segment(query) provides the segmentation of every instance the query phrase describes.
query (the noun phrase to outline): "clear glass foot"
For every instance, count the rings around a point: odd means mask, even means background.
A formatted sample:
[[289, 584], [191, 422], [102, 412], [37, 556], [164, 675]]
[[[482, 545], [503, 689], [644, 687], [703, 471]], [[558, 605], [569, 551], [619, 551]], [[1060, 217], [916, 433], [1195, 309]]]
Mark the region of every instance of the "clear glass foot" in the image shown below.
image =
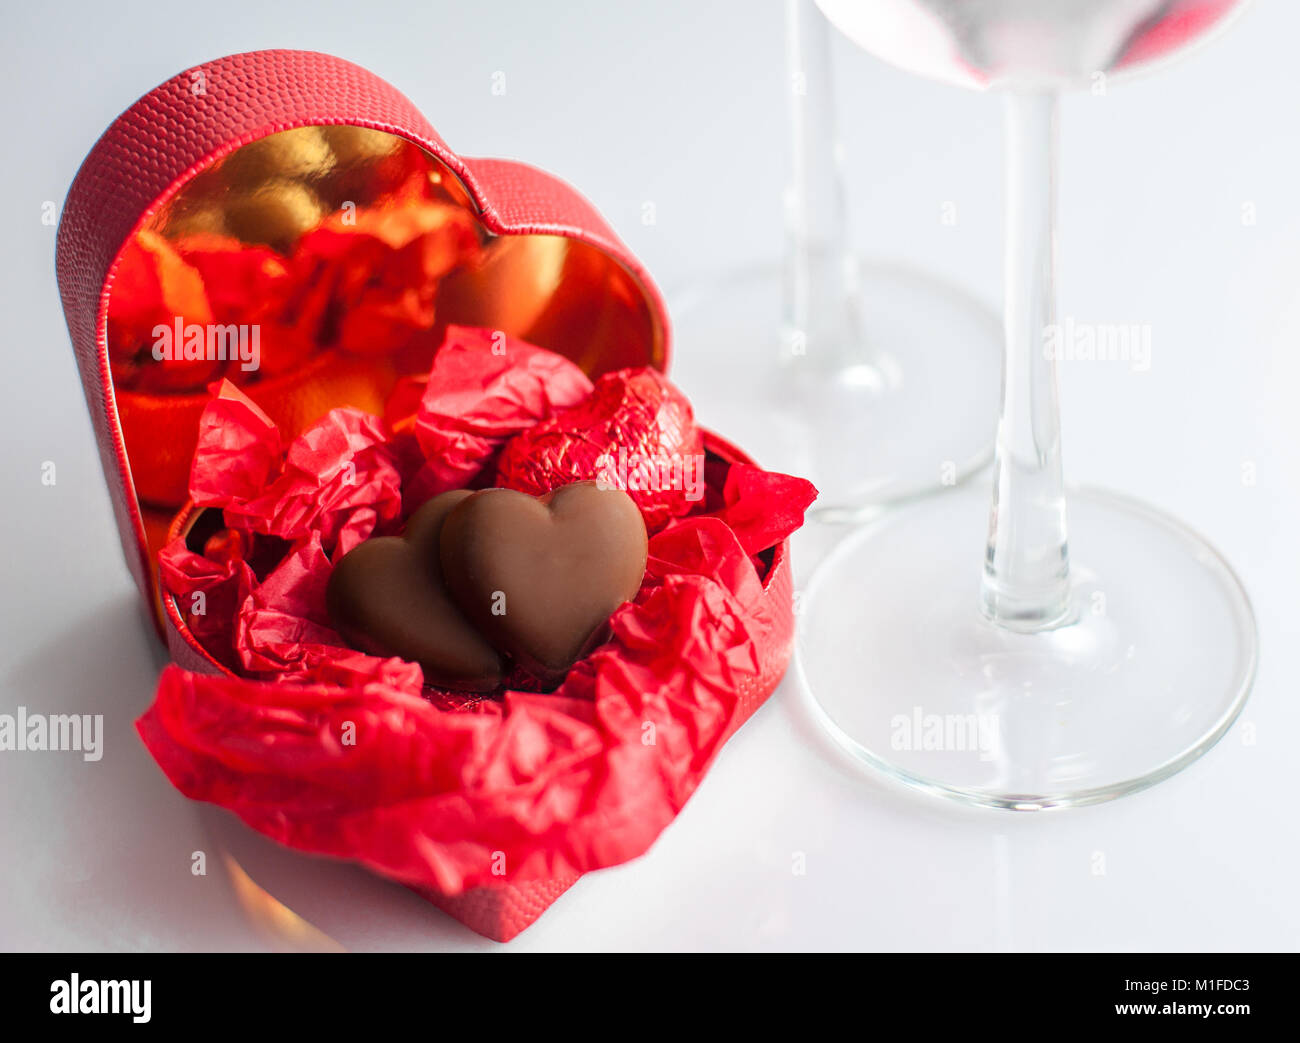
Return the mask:
[[828, 345], [813, 338], [803, 355], [781, 334], [783, 283], [779, 268], [757, 269], [721, 283], [699, 285], [671, 300], [675, 344], [671, 376], [700, 407], [700, 422], [734, 439], [766, 467], [810, 478], [822, 493], [815, 508], [823, 520], [845, 520], [872, 509], [962, 481], [989, 461], [997, 422], [1002, 343], [1002, 323], [992, 311], [958, 289], [926, 275], [891, 266], [864, 264], [859, 273], [861, 344]]
[[907, 504], [848, 537], [821, 563], [803, 597], [797, 665], [805, 692], [834, 739], [858, 760], [908, 785], [971, 804], [1023, 811], [1094, 804], [1141, 790], [1179, 771], [1215, 743], [1231, 725], [1247, 698], [1256, 668], [1257, 638], [1253, 611], [1238, 578], [1214, 549], [1179, 522], [1120, 494], [1072, 489], [1069, 502], [1072, 589], [1068, 623], [1050, 630], [1023, 634], [993, 625], [979, 609], [981, 543], [986, 532], [989, 491], [983, 482]]

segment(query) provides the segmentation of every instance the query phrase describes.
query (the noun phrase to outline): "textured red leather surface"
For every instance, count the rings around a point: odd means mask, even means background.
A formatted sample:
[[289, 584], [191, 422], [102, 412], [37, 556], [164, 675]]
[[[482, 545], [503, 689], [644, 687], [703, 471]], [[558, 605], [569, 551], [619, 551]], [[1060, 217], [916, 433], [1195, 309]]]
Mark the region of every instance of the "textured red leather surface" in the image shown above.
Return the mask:
[[[264, 51], [223, 58], [181, 74], [144, 96], [114, 122], [86, 159], [69, 192], [58, 234], [57, 273], [65, 313], [128, 565], [147, 603], [152, 603], [151, 570], [140, 509], [129, 472], [110, 375], [106, 339], [106, 313], [115, 260], [126, 241], [176, 189], [200, 169], [246, 142], [292, 127], [346, 123], [386, 130], [415, 142], [447, 166], [462, 180], [488, 230], [497, 234], [553, 233], [588, 242], [617, 259], [643, 284], [655, 313], [666, 314], [654, 283], [590, 204], [566, 184], [528, 165], [502, 160], [466, 160], [452, 152], [408, 99], [380, 78], [342, 59], [310, 52]], [[503, 942], [527, 927], [577, 878], [480, 888], [455, 896], [425, 894], [427, 898], [477, 932]], [[778, 547], [765, 584], [776, 626], [772, 642], [763, 649], [763, 672], [743, 691], [737, 727], [771, 694], [787, 667], [793, 644], [792, 584], [787, 545]], [[172, 659], [189, 670], [226, 673], [191, 637], [173, 603], [164, 605], [163, 631]], [[709, 448], [730, 460], [749, 462], [744, 452], [709, 434]]]

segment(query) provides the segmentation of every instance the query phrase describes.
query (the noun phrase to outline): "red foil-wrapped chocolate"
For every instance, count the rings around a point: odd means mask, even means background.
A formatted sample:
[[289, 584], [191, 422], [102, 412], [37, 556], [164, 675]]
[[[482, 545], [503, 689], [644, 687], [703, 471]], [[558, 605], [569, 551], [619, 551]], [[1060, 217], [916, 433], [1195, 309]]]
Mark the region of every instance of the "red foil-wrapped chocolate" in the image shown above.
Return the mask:
[[701, 437], [688, 399], [654, 369], [640, 368], [609, 373], [598, 380], [589, 398], [518, 434], [505, 445], [498, 463], [497, 484], [538, 496], [571, 482], [594, 479], [627, 491], [640, 507], [650, 534], [698, 507], [705, 494], [704, 456]]

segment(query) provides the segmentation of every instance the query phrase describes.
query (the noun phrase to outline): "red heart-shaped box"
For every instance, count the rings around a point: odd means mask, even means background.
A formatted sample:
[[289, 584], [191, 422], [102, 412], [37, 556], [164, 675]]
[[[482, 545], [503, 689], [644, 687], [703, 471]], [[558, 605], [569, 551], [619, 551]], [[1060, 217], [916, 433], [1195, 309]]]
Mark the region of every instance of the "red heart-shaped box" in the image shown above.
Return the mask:
[[[197, 513], [182, 502], [198, 414], [210, 395], [196, 390], [163, 391], [116, 387], [109, 340], [109, 303], [127, 246], [197, 179], [248, 144], [296, 128], [360, 127], [389, 133], [419, 149], [448, 196], [471, 212], [485, 234], [485, 258], [471, 270], [453, 272], [438, 291], [438, 321], [496, 329], [569, 356], [592, 376], [633, 365], [668, 366], [669, 325], [661, 297], [646, 272], [587, 201], [560, 180], [522, 163], [490, 159], [465, 159], [452, 152], [409, 100], [384, 81], [350, 62], [312, 52], [266, 51], [231, 56], [188, 70], [144, 96], [113, 123], [86, 158], [69, 192], [58, 235], [57, 270], [61, 295], [128, 565], [176, 663], [197, 673], [230, 674], [192, 635], [174, 601], [158, 589], [157, 554], [169, 535], [183, 534]], [[336, 405], [376, 406], [404, 366], [399, 359], [324, 354], [262, 384], [258, 402], [292, 435]], [[481, 934], [504, 941], [531, 923], [578, 878], [573, 872], [555, 878], [485, 884], [450, 894], [421, 889], [434, 903]], [[770, 695], [789, 663], [793, 634], [792, 586], [785, 542], [773, 551], [763, 580], [765, 630], [757, 670], [737, 693], [737, 710], [712, 752]], [[727, 463], [753, 463], [738, 449], [706, 431], [707, 452]]]

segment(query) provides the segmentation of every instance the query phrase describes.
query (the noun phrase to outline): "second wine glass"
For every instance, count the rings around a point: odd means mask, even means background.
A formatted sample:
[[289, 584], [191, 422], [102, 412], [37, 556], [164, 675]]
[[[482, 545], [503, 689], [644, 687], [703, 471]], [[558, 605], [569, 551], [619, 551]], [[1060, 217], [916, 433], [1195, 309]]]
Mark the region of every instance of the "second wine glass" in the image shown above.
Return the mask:
[[765, 466], [810, 477], [820, 489], [815, 512], [824, 520], [847, 520], [919, 494], [959, 483], [991, 460], [1002, 327], [996, 315], [968, 294], [929, 275], [887, 262], [861, 262], [849, 247], [831, 65], [831, 28], [812, 0], [786, 0], [786, 51], [790, 177], [785, 202], [785, 257], [783, 265], [758, 266], [720, 281], [698, 283], [672, 299], [675, 335], [674, 379], [704, 405], [703, 422], [734, 434]]

